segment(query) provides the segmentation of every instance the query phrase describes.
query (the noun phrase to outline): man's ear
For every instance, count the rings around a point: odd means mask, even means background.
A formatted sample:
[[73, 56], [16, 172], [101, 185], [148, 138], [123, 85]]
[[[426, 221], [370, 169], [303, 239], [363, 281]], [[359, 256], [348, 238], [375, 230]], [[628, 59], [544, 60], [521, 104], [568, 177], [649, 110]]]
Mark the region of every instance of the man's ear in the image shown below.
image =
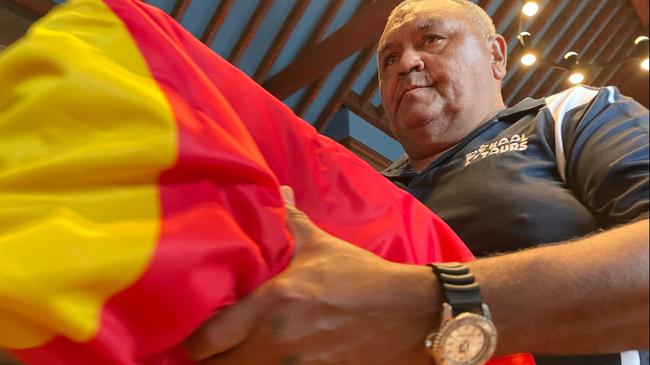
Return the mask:
[[507, 70], [507, 43], [503, 36], [496, 34], [492, 39], [490, 45], [490, 50], [492, 57], [492, 70], [494, 78], [498, 80], [503, 80], [506, 74]]

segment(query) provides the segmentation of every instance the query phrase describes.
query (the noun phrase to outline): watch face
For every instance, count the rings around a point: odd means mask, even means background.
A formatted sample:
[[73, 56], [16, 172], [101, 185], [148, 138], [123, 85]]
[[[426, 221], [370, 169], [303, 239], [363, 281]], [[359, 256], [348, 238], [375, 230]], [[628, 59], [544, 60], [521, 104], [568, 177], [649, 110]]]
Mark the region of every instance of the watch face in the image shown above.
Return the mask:
[[442, 344], [444, 355], [453, 363], [462, 363], [460, 364], [470, 363], [477, 358], [484, 352], [486, 345], [486, 335], [481, 328], [473, 324], [467, 323], [455, 328], [448, 333]]
[[433, 333], [429, 336], [425, 345], [427, 350], [434, 359], [438, 365], [481, 365], [486, 363], [495, 351], [497, 338], [496, 329], [491, 321], [483, 316], [471, 313], [463, 313], [458, 316], [450, 320], [442, 326], [438, 332]]

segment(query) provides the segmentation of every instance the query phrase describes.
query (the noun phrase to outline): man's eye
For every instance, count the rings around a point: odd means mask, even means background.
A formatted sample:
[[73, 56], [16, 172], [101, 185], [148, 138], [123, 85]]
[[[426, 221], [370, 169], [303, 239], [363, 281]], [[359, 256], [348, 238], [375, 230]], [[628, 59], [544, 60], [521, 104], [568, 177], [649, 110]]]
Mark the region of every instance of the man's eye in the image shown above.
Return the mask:
[[437, 41], [442, 39], [442, 37], [435, 35], [427, 35], [426, 37], [425, 35], [424, 43], [427, 44], [431, 44]]
[[389, 55], [391, 56], [386, 57], [384, 62], [384, 66], [388, 66], [392, 65], [397, 62], [397, 56], [393, 55]]

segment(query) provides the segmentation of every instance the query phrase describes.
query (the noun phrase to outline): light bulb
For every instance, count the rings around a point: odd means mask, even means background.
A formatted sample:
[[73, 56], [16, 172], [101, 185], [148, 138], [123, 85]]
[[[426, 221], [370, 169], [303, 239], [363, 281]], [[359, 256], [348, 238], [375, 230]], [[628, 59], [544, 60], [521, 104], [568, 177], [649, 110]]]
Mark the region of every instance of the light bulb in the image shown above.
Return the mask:
[[521, 63], [526, 66], [530, 66], [534, 64], [535, 64], [536, 60], [537, 60], [536, 56], [532, 53], [525, 53], [521, 58]]
[[525, 15], [531, 17], [535, 15], [539, 10], [539, 5], [534, 1], [529, 1], [523, 6], [522, 11]]
[[647, 71], [650, 69], [649, 60], [649, 58], [645, 58], [641, 63], [641, 68]]
[[579, 71], [575, 71], [574, 73], [573, 71], [569, 78], [569, 82], [573, 84], [579, 84], [583, 82], [585, 78], [585, 77], [583, 73]]

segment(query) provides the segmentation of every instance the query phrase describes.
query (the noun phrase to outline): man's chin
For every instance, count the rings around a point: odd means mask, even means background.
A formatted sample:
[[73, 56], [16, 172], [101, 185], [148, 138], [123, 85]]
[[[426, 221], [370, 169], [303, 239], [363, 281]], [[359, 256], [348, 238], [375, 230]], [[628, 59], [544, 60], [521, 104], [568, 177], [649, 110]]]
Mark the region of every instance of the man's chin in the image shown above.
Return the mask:
[[405, 118], [397, 121], [401, 131], [413, 131], [420, 130], [428, 126], [432, 123], [439, 119], [439, 113], [411, 113], [408, 117], [408, 119]]

